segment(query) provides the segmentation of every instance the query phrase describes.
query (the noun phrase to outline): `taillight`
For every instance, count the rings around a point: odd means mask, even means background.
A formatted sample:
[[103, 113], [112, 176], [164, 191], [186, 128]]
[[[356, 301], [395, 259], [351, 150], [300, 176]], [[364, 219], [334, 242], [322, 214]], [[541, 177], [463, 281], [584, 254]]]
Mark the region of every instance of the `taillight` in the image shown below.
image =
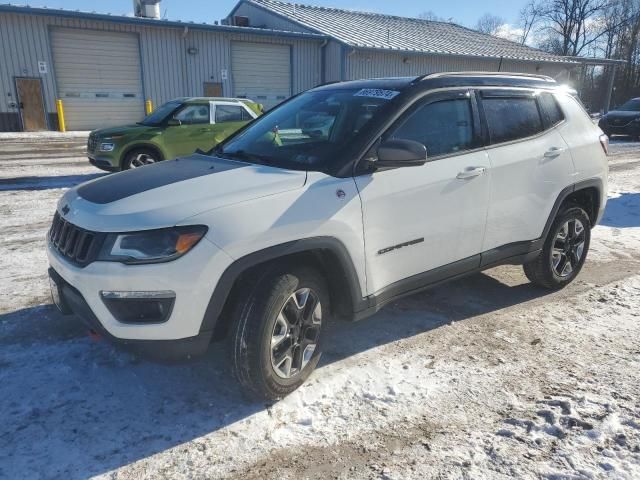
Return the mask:
[[601, 134], [599, 138], [600, 143], [604, 151], [605, 155], [608, 155], [609, 145], [609, 138], [606, 134]]

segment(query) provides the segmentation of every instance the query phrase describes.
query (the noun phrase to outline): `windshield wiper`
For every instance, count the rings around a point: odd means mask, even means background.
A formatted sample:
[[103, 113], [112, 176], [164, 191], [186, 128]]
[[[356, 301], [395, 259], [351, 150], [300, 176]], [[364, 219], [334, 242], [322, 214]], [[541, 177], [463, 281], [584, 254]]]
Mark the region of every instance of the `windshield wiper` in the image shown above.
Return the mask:
[[222, 150], [215, 150], [215, 154], [224, 158], [225, 158], [251, 162], [255, 163], [264, 164], [264, 158], [260, 156], [253, 154], [248, 153], [243, 150], [238, 150], [230, 152], [226, 152]]

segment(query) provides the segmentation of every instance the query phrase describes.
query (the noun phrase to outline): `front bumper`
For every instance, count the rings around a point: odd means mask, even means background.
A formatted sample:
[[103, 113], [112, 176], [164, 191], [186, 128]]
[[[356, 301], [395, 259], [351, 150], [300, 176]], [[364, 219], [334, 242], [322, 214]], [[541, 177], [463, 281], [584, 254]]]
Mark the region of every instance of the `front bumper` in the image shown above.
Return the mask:
[[[217, 280], [231, 263], [232, 259], [205, 238], [185, 256], [172, 262], [143, 265], [126, 265], [115, 262], [94, 262], [84, 267], [72, 265], [47, 243], [47, 252], [54, 277], [59, 282], [63, 302], [93, 330], [118, 343], [137, 344], [153, 342], [168, 345], [170, 341], [175, 345], [185, 344], [198, 348], [207, 346], [213, 332], [202, 329], [203, 320]], [[175, 302], [168, 318], [161, 323], [122, 323], [114, 317], [101, 297], [102, 291], [144, 291], [148, 292], [175, 291]]]
[[120, 170], [120, 166], [118, 161], [114, 158], [102, 155], [97, 155], [94, 153], [88, 153], [87, 156], [91, 164], [103, 170], [111, 172]]

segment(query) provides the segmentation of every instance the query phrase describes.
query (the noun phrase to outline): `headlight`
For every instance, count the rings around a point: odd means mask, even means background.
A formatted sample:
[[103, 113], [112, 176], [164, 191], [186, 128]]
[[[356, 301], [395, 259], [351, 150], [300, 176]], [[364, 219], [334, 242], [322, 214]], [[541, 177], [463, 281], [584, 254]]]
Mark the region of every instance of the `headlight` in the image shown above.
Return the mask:
[[114, 143], [101, 143], [100, 147], [100, 151], [103, 151], [108, 152], [113, 151], [114, 147]]
[[167, 262], [178, 258], [190, 251], [202, 238], [207, 233], [207, 227], [199, 224], [194, 226], [183, 226], [170, 228], [127, 233], [109, 234], [106, 238], [97, 260], [104, 261], [116, 261], [128, 264], [133, 264]]

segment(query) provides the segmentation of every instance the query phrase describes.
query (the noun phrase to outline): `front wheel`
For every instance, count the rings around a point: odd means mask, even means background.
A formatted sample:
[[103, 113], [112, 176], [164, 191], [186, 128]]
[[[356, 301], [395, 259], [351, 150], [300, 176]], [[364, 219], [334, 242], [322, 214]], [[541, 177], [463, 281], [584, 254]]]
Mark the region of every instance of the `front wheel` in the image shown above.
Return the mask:
[[123, 162], [122, 168], [125, 170], [137, 168], [152, 164], [157, 162], [161, 160], [157, 153], [149, 149], [142, 148], [133, 150], [126, 155]]
[[248, 296], [239, 296], [235, 310], [234, 329], [231, 336], [232, 365], [235, 376], [249, 394], [260, 399], [277, 400], [296, 390], [306, 380], [316, 367], [321, 355], [321, 330], [329, 312], [329, 296], [324, 278], [314, 269], [297, 267], [285, 272], [268, 274], [247, 290]]
[[590, 243], [591, 225], [589, 217], [581, 207], [571, 206], [558, 214], [552, 225], [541, 252], [538, 257], [530, 262], [524, 264], [524, 271], [529, 280], [535, 284], [550, 289], [561, 289], [573, 281], [583, 267], [588, 251]]

